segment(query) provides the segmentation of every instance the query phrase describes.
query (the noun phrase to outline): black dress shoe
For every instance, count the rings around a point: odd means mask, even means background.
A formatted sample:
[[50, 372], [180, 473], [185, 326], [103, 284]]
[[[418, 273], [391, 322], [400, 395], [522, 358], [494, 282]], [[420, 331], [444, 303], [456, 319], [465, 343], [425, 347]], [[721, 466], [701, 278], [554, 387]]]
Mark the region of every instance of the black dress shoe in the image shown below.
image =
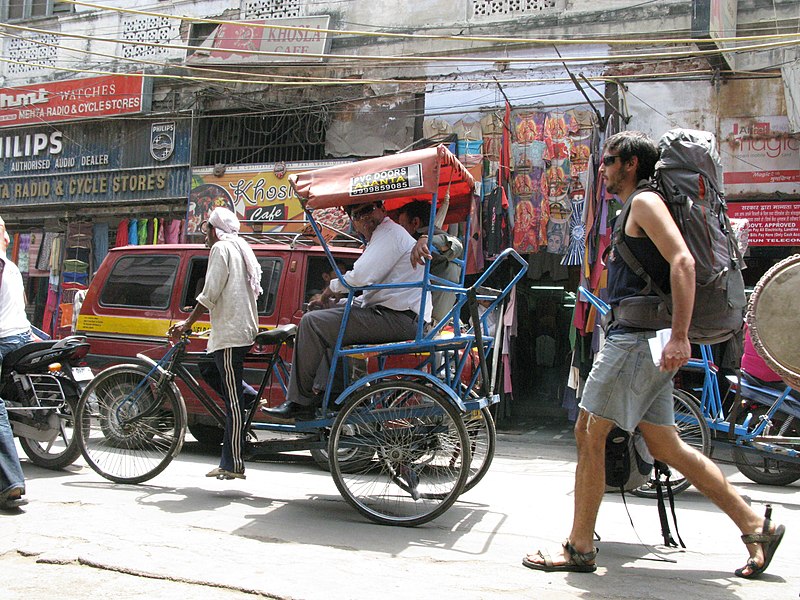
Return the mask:
[[309, 420], [314, 418], [314, 407], [303, 405], [288, 400], [279, 406], [274, 408], [261, 407], [261, 411], [265, 414], [275, 418], [289, 420], [289, 419], [302, 420]]

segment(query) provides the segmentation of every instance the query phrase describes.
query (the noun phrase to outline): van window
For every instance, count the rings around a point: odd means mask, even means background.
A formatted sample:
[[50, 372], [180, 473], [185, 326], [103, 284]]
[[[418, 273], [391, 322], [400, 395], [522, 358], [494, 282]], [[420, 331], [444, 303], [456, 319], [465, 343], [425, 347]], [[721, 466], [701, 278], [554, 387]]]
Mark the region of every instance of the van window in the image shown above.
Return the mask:
[[[274, 312], [280, 281], [283, 263], [280, 259], [258, 257], [262, 270], [261, 284], [263, 292], [257, 300], [257, 310], [259, 315], [270, 315]], [[196, 298], [203, 289], [208, 262], [208, 258], [193, 258], [190, 264], [187, 280], [183, 293], [182, 306], [184, 311], [191, 311], [196, 303]]]
[[164, 309], [168, 308], [179, 264], [179, 257], [146, 255], [123, 257], [115, 263], [100, 295], [100, 304], [104, 306], [134, 307], [141, 308]]
[[[323, 289], [327, 287], [330, 280], [335, 274], [326, 256], [310, 256], [308, 260], [308, 266], [306, 276], [305, 285], [304, 302], [309, 302], [314, 295], [321, 293]], [[343, 274], [352, 268], [354, 260], [350, 259], [337, 259], [337, 265]]]

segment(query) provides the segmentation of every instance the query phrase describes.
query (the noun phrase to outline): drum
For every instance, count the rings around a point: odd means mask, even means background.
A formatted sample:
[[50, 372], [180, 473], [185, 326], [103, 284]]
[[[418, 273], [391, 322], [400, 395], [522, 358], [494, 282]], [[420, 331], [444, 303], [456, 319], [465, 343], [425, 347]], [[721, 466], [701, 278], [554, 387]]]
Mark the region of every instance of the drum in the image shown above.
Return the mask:
[[793, 255], [770, 268], [760, 280], [751, 296], [747, 316], [747, 321], [755, 349], [772, 369], [782, 377], [786, 383], [800, 390], [800, 332], [796, 329], [800, 312], [800, 255]]

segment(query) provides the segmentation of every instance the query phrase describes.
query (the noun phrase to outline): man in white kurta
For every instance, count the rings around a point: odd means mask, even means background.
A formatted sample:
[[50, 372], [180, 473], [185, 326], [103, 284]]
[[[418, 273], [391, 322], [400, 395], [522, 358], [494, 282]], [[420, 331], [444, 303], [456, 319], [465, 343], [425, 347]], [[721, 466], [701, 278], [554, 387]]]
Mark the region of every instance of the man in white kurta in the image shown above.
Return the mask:
[[202, 227], [206, 236], [206, 245], [211, 248], [204, 287], [197, 299], [197, 304], [187, 319], [172, 326], [169, 333], [176, 337], [190, 329], [192, 324], [206, 311], [210, 312], [211, 328], [206, 351], [213, 357], [219, 372], [221, 393], [226, 405], [226, 421], [220, 465], [206, 475], [223, 479], [243, 478], [245, 469], [242, 454], [244, 435], [244, 416], [246, 404], [242, 383], [245, 356], [253, 344], [258, 328], [256, 299], [261, 292], [260, 282], [261, 269], [252, 250], [244, 240], [238, 237], [239, 223], [235, 215], [226, 208], [215, 209]]

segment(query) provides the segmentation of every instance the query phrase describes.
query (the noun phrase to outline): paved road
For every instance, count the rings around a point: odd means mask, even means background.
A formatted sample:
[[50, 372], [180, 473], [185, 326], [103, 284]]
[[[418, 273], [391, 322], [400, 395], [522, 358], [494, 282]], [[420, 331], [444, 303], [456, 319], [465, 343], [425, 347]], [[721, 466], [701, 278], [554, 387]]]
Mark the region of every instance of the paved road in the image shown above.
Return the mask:
[[520, 567], [521, 555], [542, 545], [557, 547], [571, 522], [574, 448], [569, 427], [548, 427], [519, 434], [500, 434], [498, 456], [486, 479], [435, 522], [416, 528], [390, 528], [367, 523], [340, 498], [330, 476], [320, 471], [309, 457], [301, 455], [274, 462], [248, 463], [247, 481], [223, 482], [202, 477], [217, 459], [190, 443], [175, 463], [148, 484], [127, 487], [107, 482], [79, 462], [67, 472], [52, 473], [25, 463], [31, 502], [21, 515], [0, 514], [0, 568], [3, 597], [49, 600], [80, 597], [226, 599], [262, 597], [319, 600], [356, 599], [405, 600], [434, 596], [439, 600], [503, 599], [630, 598], [698, 600], [797, 598], [800, 591], [799, 485], [772, 489], [752, 484], [726, 466], [739, 490], [756, 504], [773, 501], [776, 517], [789, 531], [766, 579], [746, 582], [731, 573], [747, 556], [732, 525], [693, 489], [677, 497], [680, 532], [689, 549], [685, 551], [655, 547], [658, 556], [639, 541], [652, 545], [660, 541], [658, 517], [653, 502], [629, 496], [628, 507], [636, 527], [633, 531], [620, 496], [608, 496], [599, 516], [600, 566], [596, 574], [543, 574]]

